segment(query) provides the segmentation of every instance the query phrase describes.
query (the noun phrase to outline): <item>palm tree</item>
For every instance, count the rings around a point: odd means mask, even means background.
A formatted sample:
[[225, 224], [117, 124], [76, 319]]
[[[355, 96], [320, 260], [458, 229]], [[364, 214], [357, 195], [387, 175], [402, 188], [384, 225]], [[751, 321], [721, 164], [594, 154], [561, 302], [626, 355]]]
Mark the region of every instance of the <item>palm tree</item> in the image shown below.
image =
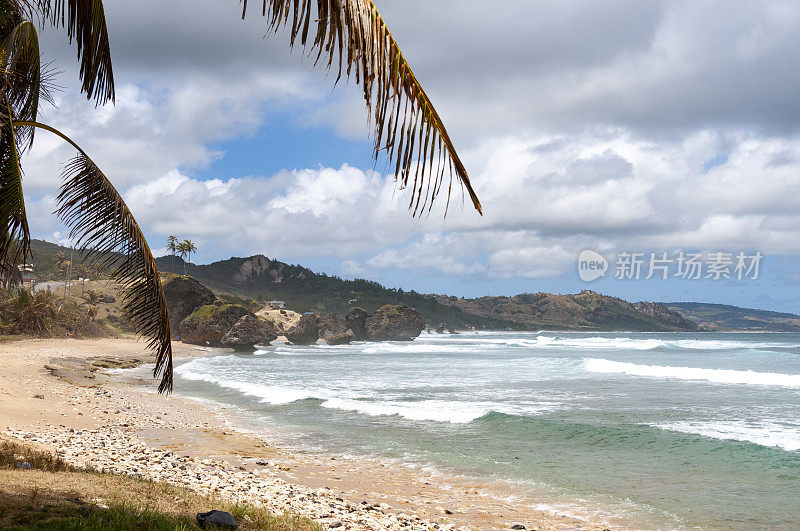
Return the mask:
[[184, 267], [184, 277], [187, 273], [186, 268], [186, 257], [188, 253], [187, 245], [185, 241], [178, 243], [176, 247], [178, 254], [182, 259]]
[[52, 257], [51, 262], [52, 266], [59, 270], [59, 271], [64, 269], [66, 264], [68, 263], [68, 259], [63, 251], [59, 251]]
[[87, 304], [93, 305], [97, 305], [98, 304], [100, 299], [99, 295], [95, 290], [91, 289], [90, 290], [86, 292], [85, 301], [86, 299]]
[[[23, 196], [21, 154], [33, 144], [35, 129], [45, 130], [61, 138], [77, 150], [77, 156], [66, 165], [55, 211], [88, 259], [113, 268], [111, 277], [124, 284], [124, 306], [134, 328], [149, 340], [149, 345], [156, 353], [155, 377], [161, 376], [160, 392], [172, 388], [172, 358], [168, 312], [156, 264], [142, 231], [119, 193], [86, 152], [61, 131], [37, 121], [40, 99], [50, 102], [48, 73], [41, 63], [37, 30], [32, 18], [66, 30], [69, 41], [77, 44], [82, 92], [99, 105], [115, 100], [109, 37], [102, 0], [0, 0], [0, 236], [0, 263], [15, 252], [26, 258], [30, 249], [30, 237]], [[411, 188], [409, 206], [415, 216], [431, 209], [448, 176], [446, 214], [449, 206], [453, 177], [468, 193], [476, 210], [482, 209], [460, 159], [442, 121], [371, 0], [262, 0], [260, 12], [271, 32], [289, 27], [291, 47], [300, 42], [325, 68], [338, 70], [336, 80], [353, 77], [361, 86], [375, 134], [374, 156], [386, 155], [388, 164], [394, 161], [394, 176], [401, 189]], [[248, 0], [242, 0], [242, 18], [247, 14]]]
[[192, 254], [197, 251], [197, 247], [193, 241], [189, 239], [185, 239], [182, 243], [185, 252], [187, 256], [184, 266], [186, 267], [187, 262], [190, 262]]
[[171, 254], [171, 267], [173, 273], [174, 271], [174, 258], [177, 251], [177, 237], [173, 235], [169, 235], [167, 243], [167, 248]]
[[81, 292], [81, 296], [83, 296], [85, 289], [85, 282], [86, 278], [89, 274], [89, 269], [85, 263], [79, 263], [77, 270], [78, 274], [81, 278], [82, 287]]
[[67, 258], [63, 252], [59, 252], [57, 266], [59, 270], [63, 271], [64, 275], [64, 298], [67, 294], [68, 277], [71, 266], [71, 259]]

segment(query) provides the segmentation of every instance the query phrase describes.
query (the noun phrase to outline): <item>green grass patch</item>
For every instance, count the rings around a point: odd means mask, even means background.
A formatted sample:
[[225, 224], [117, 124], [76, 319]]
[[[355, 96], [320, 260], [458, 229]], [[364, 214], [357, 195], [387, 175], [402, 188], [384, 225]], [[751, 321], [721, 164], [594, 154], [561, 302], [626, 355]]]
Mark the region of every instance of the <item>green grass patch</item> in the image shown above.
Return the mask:
[[[196, 514], [214, 509], [230, 512], [238, 521], [240, 530], [307, 531], [322, 531], [322, 527], [311, 520], [294, 515], [274, 514], [263, 508], [249, 505], [235, 504], [219, 499], [201, 496], [184, 488], [121, 475], [94, 472], [75, 468], [53, 455], [15, 442], [0, 441], [0, 528], [18, 530], [183, 530], [196, 529]], [[17, 464], [28, 463], [31, 468], [20, 468]]]

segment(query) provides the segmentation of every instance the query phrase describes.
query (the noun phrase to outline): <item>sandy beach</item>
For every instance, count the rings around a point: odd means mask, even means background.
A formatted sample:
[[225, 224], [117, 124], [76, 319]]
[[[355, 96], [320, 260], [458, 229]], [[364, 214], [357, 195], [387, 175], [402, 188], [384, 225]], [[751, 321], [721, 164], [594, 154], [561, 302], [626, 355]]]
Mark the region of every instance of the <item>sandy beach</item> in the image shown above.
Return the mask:
[[[450, 477], [370, 459], [283, 448], [265, 438], [233, 429], [223, 408], [181, 397], [156, 395], [154, 381], [143, 381], [119, 374], [113, 369], [130, 368], [150, 361], [144, 343], [133, 339], [73, 340], [25, 340], [0, 344], [0, 424], [4, 437], [51, 450], [73, 465], [171, 483], [201, 493], [264, 505], [276, 513], [286, 512], [310, 517], [325, 527], [352, 529], [402, 529], [505, 528], [523, 524], [527, 529], [579, 528], [600, 530], [605, 526], [537, 509], [537, 499], [506, 498], [500, 489], [455, 476]], [[212, 351], [175, 342], [175, 358], [208, 356]]]

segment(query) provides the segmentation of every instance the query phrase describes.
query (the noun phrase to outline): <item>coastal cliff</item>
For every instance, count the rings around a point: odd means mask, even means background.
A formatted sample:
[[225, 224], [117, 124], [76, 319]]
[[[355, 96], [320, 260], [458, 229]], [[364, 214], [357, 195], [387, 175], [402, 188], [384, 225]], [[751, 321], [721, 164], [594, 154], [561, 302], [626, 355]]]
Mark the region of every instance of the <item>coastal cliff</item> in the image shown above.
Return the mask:
[[[644, 302], [635, 304], [587, 290], [578, 294], [566, 295], [545, 293], [523, 294], [512, 297], [487, 297], [467, 299], [386, 288], [375, 282], [360, 279], [352, 280], [317, 273], [298, 265], [291, 265], [259, 255], [245, 258], [232, 258], [205, 265], [187, 264], [187, 272], [214, 290], [238, 296], [262, 300], [279, 299], [295, 312], [336, 313], [343, 315], [354, 305], [373, 313], [386, 304], [409, 306], [417, 310], [429, 326], [456, 329], [464, 328], [534, 330], [547, 329], [569, 330], [668, 331], [696, 330], [697, 326], [659, 303]], [[184, 265], [180, 257], [162, 257], [156, 260], [161, 270], [182, 272]]]
[[548, 330], [586, 330], [609, 331], [621, 330], [640, 331], [689, 331], [697, 329], [697, 325], [675, 312], [670, 311], [662, 303], [642, 302], [633, 304], [618, 298], [602, 295], [590, 290], [585, 290], [577, 294], [557, 294], [545, 293], [523, 294], [511, 297], [485, 297], [470, 299], [442, 296], [434, 296], [440, 304], [457, 307], [467, 313], [479, 316], [488, 316], [518, 323], [527, 329]]

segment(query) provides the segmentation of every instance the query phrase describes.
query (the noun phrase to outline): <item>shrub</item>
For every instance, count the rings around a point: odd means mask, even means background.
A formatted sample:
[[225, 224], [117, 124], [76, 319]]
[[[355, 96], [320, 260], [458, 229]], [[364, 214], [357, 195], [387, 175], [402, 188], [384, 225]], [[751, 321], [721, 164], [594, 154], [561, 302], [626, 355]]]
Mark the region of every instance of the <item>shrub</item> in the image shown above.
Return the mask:
[[0, 292], [0, 331], [5, 334], [30, 335], [40, 337], [73, 337], [77, 338], [102, 337], [110, 335], [110, 330], [102, 324], [93, 322], [93, 312], [76, 304], [58, 299], [56, 295], [48, 291], [41, 290], [36, 292], [26, 289]]

